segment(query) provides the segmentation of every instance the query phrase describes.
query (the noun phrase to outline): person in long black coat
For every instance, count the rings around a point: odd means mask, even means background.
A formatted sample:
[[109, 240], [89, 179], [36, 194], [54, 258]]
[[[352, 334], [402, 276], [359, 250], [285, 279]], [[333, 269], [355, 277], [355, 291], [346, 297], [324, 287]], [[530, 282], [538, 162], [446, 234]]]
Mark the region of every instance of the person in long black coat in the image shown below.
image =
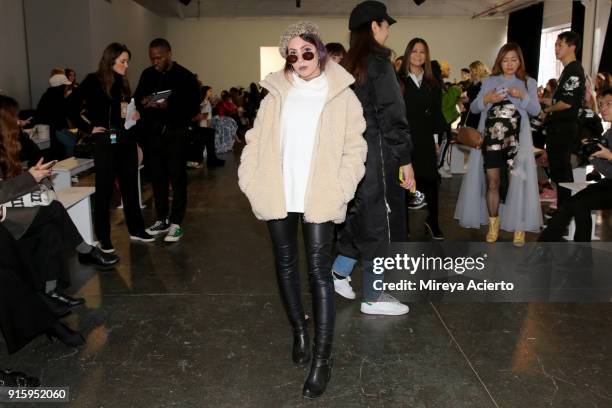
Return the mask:
[[[415, 189], [411, 152], [411, 138], [401, 91], [394, 68], [390, 60], [391, 51], [383, 45], [389, 34], [389, 26], [395, 22], [386, 12], [386, 8], [383, 3], [370, 1], [361, 3], [355, 7], [349, 20], [351, 35], [349, 52], [343, 61], [345, 67], [356, 79], [354, 90], [363, 107], [363, 113], [366, 120], [366, 130], [364, 134], [368, 147], [365, 175], [358, 187], [354, 199], [349, 205], [345, 224], [338, 231], [338, 250], [340, 255], [333, 264], [336, 290], [338, 292], [337, 282], [345, 285], [349, 284], [344, 278], [350, 274], [356, 261], [360, 260], [363, 267], [363, 300], [360, 311], [367, 314], [399, 315], [407, 313], [409, 308], [378, 288], [374, 281], [383, 281], [384, 276], [373, 272], [373, 260], [376, 254], [390, 242], [406, 240], [406, 218], [405, 191]], [[400, 172], [405, 180], [400, 182]]]
[[438, 203], [439, 175], [437, 169], [437, 136], [441, 137], [446, 126], [441, 108], [442, 100], [442, 91], [434, 77], [432, 72], [429, 48], [427, 44], [423, 39], [415, 38], [408, 43], [399, 73], [404, 95], [407, 117], [411, 133], [413, 146], [412, 153], [416, 182], [420, 190], [425, 194], [428, 211], [428, 216], [425, 224], [426, 230], [433, 239], [442, 240], [444, 236], [439, 226], [438, 217]]

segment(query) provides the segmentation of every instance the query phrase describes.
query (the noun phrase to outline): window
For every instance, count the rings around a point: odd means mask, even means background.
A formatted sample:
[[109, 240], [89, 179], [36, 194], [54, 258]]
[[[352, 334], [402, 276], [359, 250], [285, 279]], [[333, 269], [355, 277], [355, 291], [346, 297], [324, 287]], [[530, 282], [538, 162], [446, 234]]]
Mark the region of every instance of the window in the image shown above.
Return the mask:
[[545, 86], [548, 81], [553, 78], [558, 79], [563, 69], [563, 64], [555, 59], [555, 43], [558, 35], [562, 32], [570, 29], [569, 24], [548, 29], [542, 31], [540, 50], [540, 56], [538, 78], [538, 85]]
[[279, 53], [278, 45], [273, 47], [260, 47], [260, 79], [264, 79], [269, 73], [279, 71], [284, 67], [285, 61]]

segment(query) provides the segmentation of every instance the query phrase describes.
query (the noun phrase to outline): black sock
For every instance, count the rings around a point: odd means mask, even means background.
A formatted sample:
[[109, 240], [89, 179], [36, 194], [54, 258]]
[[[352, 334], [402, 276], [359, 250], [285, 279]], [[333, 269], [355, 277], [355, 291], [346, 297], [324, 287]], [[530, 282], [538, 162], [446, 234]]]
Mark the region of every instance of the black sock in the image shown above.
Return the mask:
[[339, 274], [332, 270], [332, 273], [335, 279], [340, 280], [346, 279], [346, 277]]

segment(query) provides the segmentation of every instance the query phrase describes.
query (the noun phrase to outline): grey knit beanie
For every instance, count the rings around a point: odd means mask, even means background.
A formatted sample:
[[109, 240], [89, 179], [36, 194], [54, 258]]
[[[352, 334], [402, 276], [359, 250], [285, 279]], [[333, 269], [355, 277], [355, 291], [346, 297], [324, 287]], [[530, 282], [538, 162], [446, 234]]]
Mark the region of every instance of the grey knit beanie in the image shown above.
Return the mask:
[[294, 38], [306, 34], [312, 35], [316, 36], [320, 38], [320, 34], [319, 29], [317, 25], [313, 23], [304, 21], [298, 23], [290, 25], [284, 32], [281, 36], [279, 47], [279, 51], [282, 57], [285, 58], [287, 57], [287, 53], [288, 43]]

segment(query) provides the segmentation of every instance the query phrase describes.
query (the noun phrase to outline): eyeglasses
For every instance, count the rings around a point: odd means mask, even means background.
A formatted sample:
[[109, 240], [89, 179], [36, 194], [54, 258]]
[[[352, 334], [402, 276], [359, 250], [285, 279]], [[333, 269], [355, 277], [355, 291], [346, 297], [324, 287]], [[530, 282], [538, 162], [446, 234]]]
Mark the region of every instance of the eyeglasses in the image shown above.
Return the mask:
[[[305, 51], [301, 56], [303, 60], [308, 61], [313, 60], [315, 56], [314, 52], [310, 51]], [[293, 64], [297, 62], [299, 58], [297, 54], [291, 54], [286, 57], [286, 61], [290, 64]]]
[[612, 101], [607, 101], [609, 102], [600, 102], [599, 105], [600, 110], [606, 108], [612, 107]]

